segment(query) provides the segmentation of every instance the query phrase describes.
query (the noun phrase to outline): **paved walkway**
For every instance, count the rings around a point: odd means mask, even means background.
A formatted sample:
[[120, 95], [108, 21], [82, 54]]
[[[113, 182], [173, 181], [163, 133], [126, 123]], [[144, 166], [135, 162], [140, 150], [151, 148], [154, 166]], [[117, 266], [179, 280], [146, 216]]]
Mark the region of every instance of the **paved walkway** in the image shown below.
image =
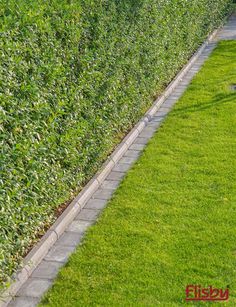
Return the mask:
[[59, 270], [66, 262], [71, 253], [75, 250], [87, 228], [94, 222], [101, 211], [106, 205], [125, 174], [136, 160], [137, 160], [143, 149], [149, 140], [156, 131], [165, 117], [183, 93], [194, 76], [199, 70], [204, 62], [209, 56], [219, 40], [223, 40], [236, 39], [236, 15], [233, 15], [213, 40], [206, 47], [187, 73], [182, 81], [178, 85], [169, 97], [165, 101], [159, 110], [130, 147], [123, 157], [113, 169], [106, 179], [101, 187], [95, 193], [75, 219], [51, 249], [38, 267], [36, 268], [31, 276], [18, 292], [16, 296], [8, 306], [15, 307], [29, 307], [36, 306], [39, 302], [42, 296], [48, 289], [51, 285]]

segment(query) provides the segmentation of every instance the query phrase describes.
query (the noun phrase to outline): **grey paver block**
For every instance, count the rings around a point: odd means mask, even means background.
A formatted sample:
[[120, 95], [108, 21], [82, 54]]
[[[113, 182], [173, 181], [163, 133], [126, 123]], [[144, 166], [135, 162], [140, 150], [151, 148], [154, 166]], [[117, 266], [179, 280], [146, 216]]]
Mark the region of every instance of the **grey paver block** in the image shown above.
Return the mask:
[[156, 121], [151, 121], [150, 124], [149, 122], [147, 127], [150, 127], [155, 129], [156, 132], [157, 130], [160, 126], [162, 122], [163, 121], [158, 121], [160, 120]]
[[169, 102], [169, 101], [176, 102], [177, 99], [173, 96], [173, 93], [171, 93], [166, 99], [164, 103]]
[[[189, 78], [191, 81], [196, 74], [196, 72], [194, 71], [188, 71], [187, 75], [186, 76], [187, 81]], [[208, 57], [207, 56], [207, 58], [208, 58]]]
[[83, 235], [80, 233], [65, 231], [62, 235], [58, 240], [56, 243], [56, 245], [67, 246], [77, 246], [80, 242], [82, 238]]
[[146, 144], [139, 144], [135, 143], [131, 145], [129, 149], [138, 151], [142, 151], [144, 149], [145, 145]]
[[65, 263], [69, 257], [71, 253], [75, 250], [75, 247], [70, 246], [66, 246], [54, 245], [50, 250], [46, 256], [45, 256], [44, 260], [49, 261], [56, 261]]
[[96, 199], [103, 199], [107, 200], [110, 199], [113, 193], [113, 190], [109, 189], [100, 188], [99, 190], [94, 193], [93, 198]]
[[[88, 227], [92, 225], [92, 222], [90, 221], [84, 221], [82, 220], [80, 221], [75, 220], [68, 226], [67, 231], [73, 232], [77, 232], [82, 234], [86, 231]], [[84, 206], [86, 207], [87, 205], [90, 201]]]
[[167, 107], [172, 108], [173, 105], [174, 107], [174, 104], [178, 101], [176, 100], [171, 100], [167, 99], [164, 103], [164, 106], [169, 106]]
[[154, 117], [159, 116], [157, 117], [161, 116], [165, 116], [169, 113], [169, 109], [160, 108], [156, 113], [154, 116]]
[[146, 145], [148, 143], [149, 139], [150, 138], [144, 137], [140, 137], [136, 138], [136, 139], [134, 143], [135, 144], [141, 144]]
[[113, 171], [121, 172], [125, 172], [129, 170], [131, 166], [131, 164], [125, 163], [118, 163], [113, 169]]
[[121, 158], [122, 159], [118, 162], [120, 163], [123, 164], [121, 163], [126, 163], [130, 164], [134, 163], [137, 159], [137, 157], [125, 157]]
[[199, 65], [201, 68], [202, 66], [204, 62], [204, 61], [200, 56], [197, 61], [196, 60], [195, 65]]
[[[103, 209], [106, 205], [107, 204], [107, 200], [101, 199], [90, 199], [84, 207], [86, 209], [94, 209], [99, 210]], [[118, 181], [114, 181], [115, 183]]]
[[10, 307], [34, 307], [38, 305], [40, 301], [40, 298], [26, 297], [18, 297], [11, 301], [11, 303], [7, 306]]
[[[181, 84], [181, 83], [174, 89], [174, 93], [179, 92], [177, 93], [182, 93], [186, 90], [187, 86], [186, 84]], [[194, 71], [194, 68], [190, 68], [193, 69]]]
[[33, 277], [47, 279], [54, 279], [56, 276], [60, 268], [62, 267], [63, 263], [60, 262], [46, 261], [43, 260], [39, 265], [34, 271], [31, 276]]
[[[189, 83], [192, 81], [193, 77], [193, 75], [188, 75], [187, 73], [186, 77], [186, 81], [187, 79]], [[178, 99], [177, 100], [181, 97], [180, 96], [176, 98]]]
[[101, 188], [115, 190], [119, 185], [120, 181], [116, 180], [118, 181], [110, 180], [105, 180], [102, 185]]
[[[195, 69], [199, 71], [202, 66], [202, 64], [200, 63], [197, 64], [196, 62], [192, 67], [194, 68], [192, 69]], [[185, 83], [181, 83], [181, 85], [184, 84], [188, 85], [186, 81]]]
[[109, 175], [107, 177], [108, 180], [120, 180], [124, 177], [125, 173], [123, 172], [121, 172], [111, 171]]
[[[188, 81], [184, 79], [185, 80], [181, 81], [180, 85], [183, 86], [185, 86], [187, 88], [189, 84], [189, 82]], [[203, 64], [197, 64], [196, 67], [200, 68], [202, 65]]]
[[77, 215], [76, 220], [95, 221], [98, 216], [100, 212], [99, 210], [91, 209], [84, 209], [86, 208], [82, 209], [80, 213]]
[[159, 123], [160, 126], [161, 122], [165, 119], [165, 116], [164, 115], [160, 115], [156, 113], [154, 117], [153, 118], [150, 123], [154, 123], [155, 122]]
[[[149, 122], [145, 128], [146, 129], [142, 131], [144, 131], [147, 132], [145, 131], [150, 132], [154, 132], [158, 129], [154, 126], [151, 125], [154, 123], [150, 122]], [[155, 125], [158, 126], [158, 122], [154, 122]]]
[[[168, 98], [168, 99], [177, 100], [182, 96], [182, 93], [180, 93], [173, 91], [169, 97]], [[191, 78], [192, 80], [192, 77]]]
[[136, 157], [136, 158], [140, 156], [140, 152], [133, 150], [127, 150], [127, 151], [124, 156], [127, 157]]
[[169, 112], [171, 108], [169, 106], [165, 105], [164, 101], [162, 105], [159, 109], [160, 111], [164, 111]]
[[201, 59], [205, 59], [204, 60], [208, 58], [209, 56], [207, 52], [206, 54], [202, 54], [201, 57]]
[[210, 52], [211, 54], [211, 49], [209, 49], [205, 48], [201, 55], [201, 57], [204, 57], [209, 56]]
[[150, 138], [154, 135], [155, 131], [156, 130], [151, 129], [153, 130], [148, 130], [146, 127], [145, 130], [141, 132], [140, 137], [149, 138]]
[[44, 279], [33, 278], [29, 278], [28, 280], [17, 293], [17, 296], [23, 296], [40, 298], [44, 293], [48, 290], [52, 283], [50, 280]]
[[189, 71], [191, 73], [196, 74], [199, 70], [200, 69], [196, 68], [192, 67]]

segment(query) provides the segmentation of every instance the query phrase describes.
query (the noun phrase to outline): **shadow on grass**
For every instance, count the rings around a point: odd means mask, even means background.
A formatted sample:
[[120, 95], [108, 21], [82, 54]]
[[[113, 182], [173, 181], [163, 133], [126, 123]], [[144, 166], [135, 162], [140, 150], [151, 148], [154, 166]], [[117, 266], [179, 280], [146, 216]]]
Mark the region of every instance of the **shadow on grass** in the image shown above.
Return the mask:
[[192, 105], [188, 107], [184, 107], [178, 108], [175, 110], [174, 111], [175, 115], [180, 115], [184, 113], [200, 112], [203, 111], [213, 108], [219, 105], [231, 103], [235, 103], [236, 101], [236, 92], [231, 92], [233, 93], [226, 94], [224, 93], [215, 95], [215, 97], [208, 102], [203, 104], [204, 103], [196, 104]]

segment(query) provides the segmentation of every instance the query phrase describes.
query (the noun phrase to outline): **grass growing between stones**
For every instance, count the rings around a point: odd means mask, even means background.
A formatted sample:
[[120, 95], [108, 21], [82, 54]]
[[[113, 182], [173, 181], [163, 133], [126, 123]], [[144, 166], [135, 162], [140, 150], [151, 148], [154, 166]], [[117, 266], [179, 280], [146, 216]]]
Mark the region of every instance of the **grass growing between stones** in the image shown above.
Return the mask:
[[89, 230], [82, 244], [72, 256], [69, 262], [61, 271], [52, 288], [43, 300], [40, 306], [157, 306], [181, 306], [185, 304], [185, 288], [188, 283], [205, 286], [211, 285], [221, 288], [230, 287], [230, 298], [227, 306], [236, 306], [236, 282], [235, 278], [236, 258], [236, 107], [236, 93], [230, 89], [230, 84], [236, 84], [236, 41], [221, 42], [148, 145], [142, 156], [128, 174], [95, 225]]

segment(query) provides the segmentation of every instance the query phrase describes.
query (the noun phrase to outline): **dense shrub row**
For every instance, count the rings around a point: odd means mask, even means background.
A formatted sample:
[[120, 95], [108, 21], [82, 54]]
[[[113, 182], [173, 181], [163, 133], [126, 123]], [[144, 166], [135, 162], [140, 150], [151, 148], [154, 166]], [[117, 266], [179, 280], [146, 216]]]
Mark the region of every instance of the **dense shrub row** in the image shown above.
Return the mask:
[[0, 7], [0, 245], [0, 277], [1, 283], [14, 272], [22, 256], [32, 242], [45, 227], [53, 221], [55, 208], [70, 198], [73, 192], [85, 182], [97, 169], [119, 139], [134, 123], [152, 102], [154, 98], [173, 77], [206, 36], [228, 12], [231, 0], [50, 0], [0, 0]]

